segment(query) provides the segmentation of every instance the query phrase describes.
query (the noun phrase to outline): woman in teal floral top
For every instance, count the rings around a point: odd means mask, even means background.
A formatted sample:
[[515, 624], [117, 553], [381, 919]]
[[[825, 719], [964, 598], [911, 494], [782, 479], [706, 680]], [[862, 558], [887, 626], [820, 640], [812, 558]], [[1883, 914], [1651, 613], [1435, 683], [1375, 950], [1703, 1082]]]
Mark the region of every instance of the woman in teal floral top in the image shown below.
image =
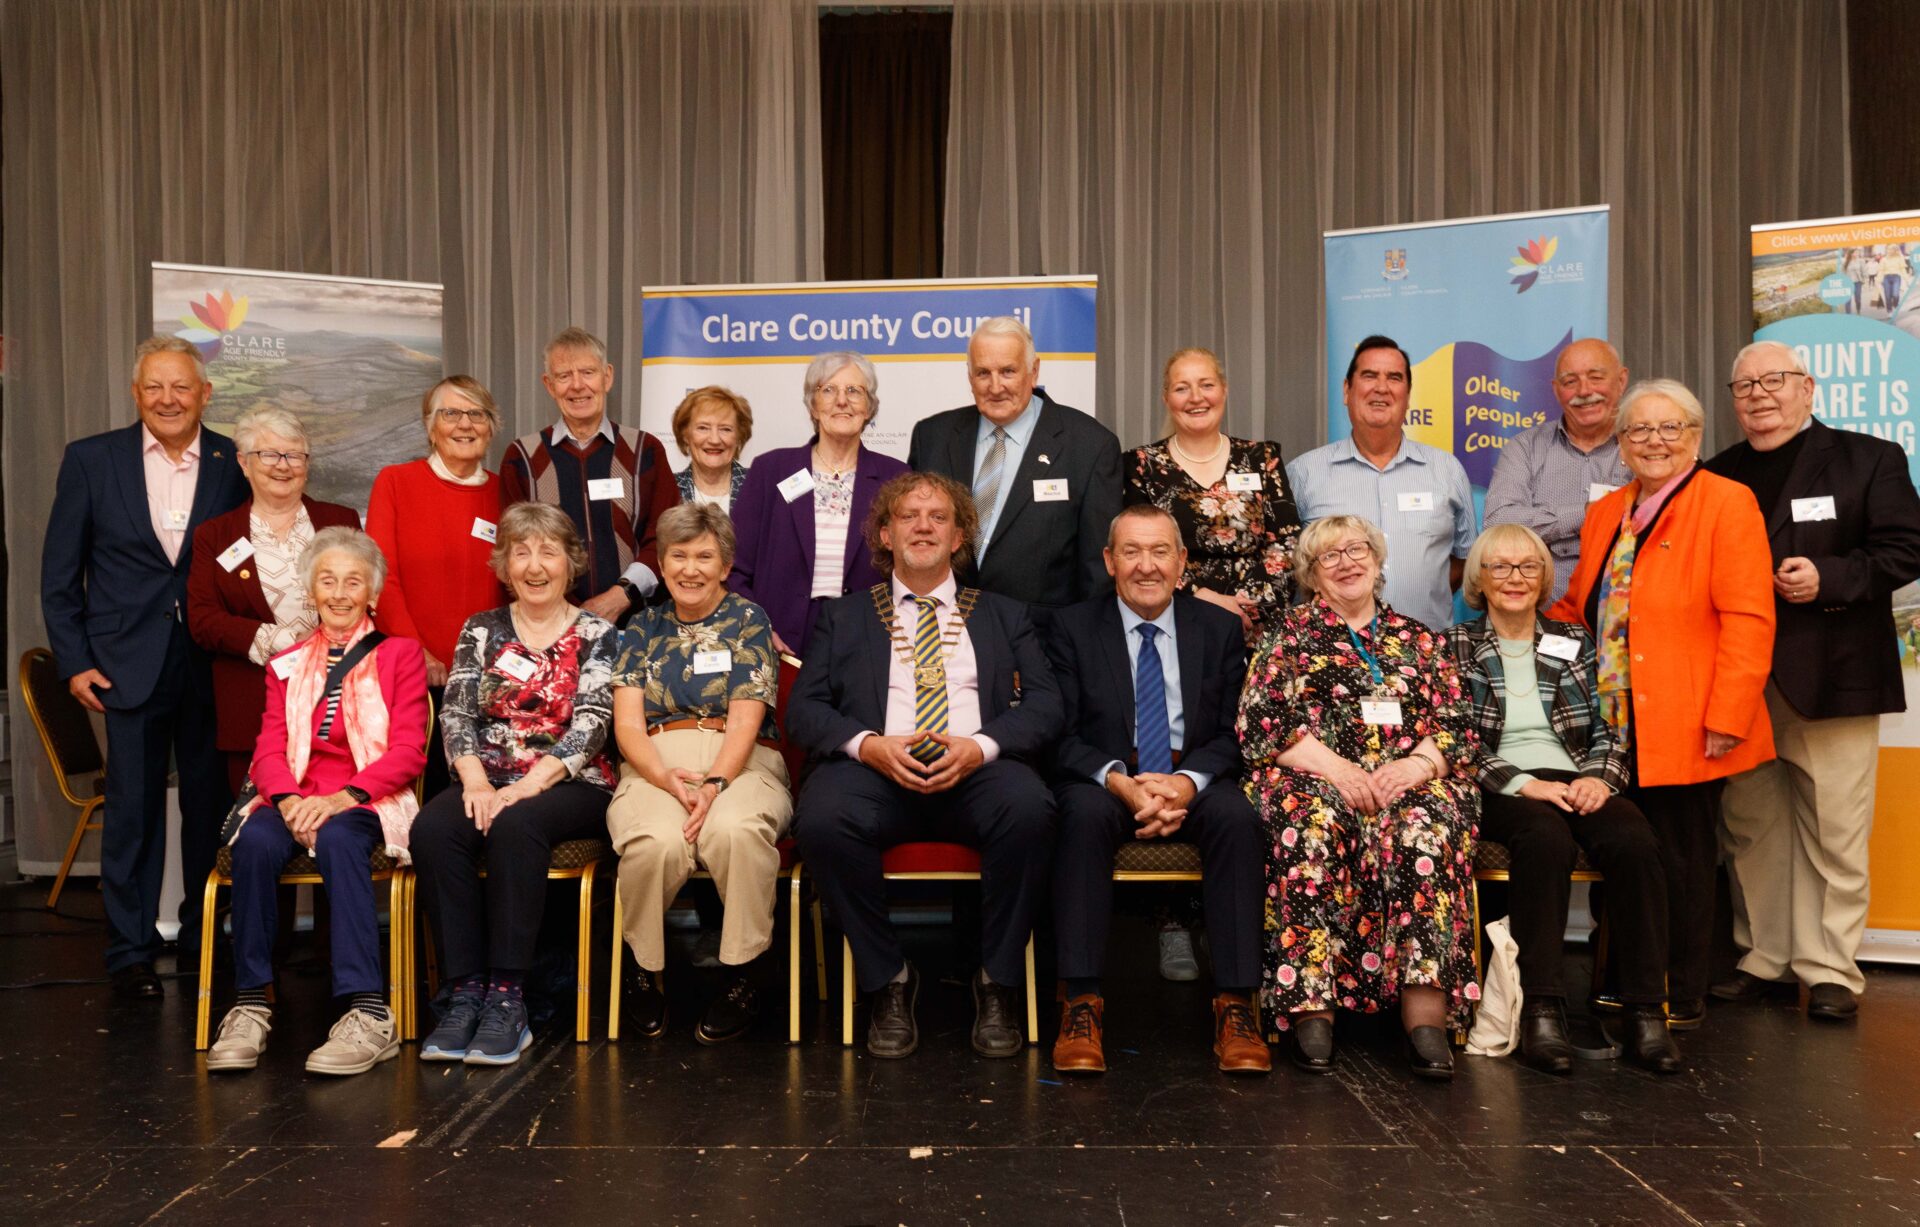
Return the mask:
[[1356, 516], [1317, 520], [1300, 535], [1294, 570], [1316, 598], [1290, 612], [1266, 633], [1250, 664], [1238, 724], [1246, 766], [1246, 790], [1267, 832], [1265, 1001], [1278, 1026], [1294, 1031], [1297, 1064], [1313, 1073], [1331, 1072], [1334, 1060], [1332, 1020], [1335, 1007], [1372, 1014], [1398, 1001], [1416, 1075], [1450, 1079], [1453, 1065], [1444, 1026], [1464, 1024], [1467, 1004], [1479, 996], [1473, 975], [1470, 893], [1478, 794], [1469, 777], [1476, 741], [1456, 667], [1441, 635], [1379, 601], [1386, 542], [1377, 528]]
[[624, 761], [606, 824], [621, 859], [618, 886], [626, 944], [633, 959], [624, 977], [626, 1004], [634, 1029], [651, 1038], [666, 1026], [666, 1001], [659, 977], [665, 963], [664, 914], [696, 867], [710, 871], [724, 908], [718, 959], [731, 972], [726, 988], [708, 1006], [695, 1032], [701, 1043], [721, 1043], [746, 1033], [760, 1010], [759, 993], [747, 968], [771, 945], [775, 885], [781, 863], [777, 845], [791, 818], [792, 802], [785, 762], [775, 746], [779, 665], [770, 621], [762, 608], [724, 589], [736, 545], [731, 521], [718, 507], [688, 502], [661, 516], [656, 529], [662, 576], [671, 603], [654, 608], [625, 631], [613, 672], [615, 731]]

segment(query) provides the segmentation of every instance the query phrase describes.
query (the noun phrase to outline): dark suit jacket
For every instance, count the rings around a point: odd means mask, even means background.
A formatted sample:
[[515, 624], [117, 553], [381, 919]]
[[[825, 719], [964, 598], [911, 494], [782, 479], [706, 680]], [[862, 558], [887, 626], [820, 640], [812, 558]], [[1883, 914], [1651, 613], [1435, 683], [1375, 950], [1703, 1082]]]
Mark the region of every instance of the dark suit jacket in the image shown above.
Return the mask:
[[[250, 530], [251, 497], [231, 511], [208, 520], [194, 535], [186, 607], [188, 626], [196, 642], [211, 654], [217, 728], [216, 749], [228, 752], [252, 752], [259, 732], [266, 691], [265, 670], [247, 657], [257, 630], [275, 620], [255, 568], [244, 562], [229, 572], [218, 563], [218, 556]], [[302, 498], [315, 531], [336, 526], [361, 528], [359, 514], [349, 507]]]
[[[788, 502], [777, 489], [780, 482], [810, 464], [811, 444], [771, 451], [757, 457], [732, 508], [737, 550], [727, 587], [766, 610], [775, 632], [796, 653], [806, 649], [815, 615], [811, 597], [816, 549], [813, 497], [807, 494]], [[873, 567], [863, 528], [877, 492], [886, 480], [908, 470], [901, 461], [863, 447], [856, 464], [851, 523], [845, 548], [845, 569], [841, 594], [865, 590], [882, 579]]]
[[[1763, 508], [1774, 568], [1786, 557], [1808, 557], [1820, 573], [1819, 595], [1814, 602], [1799, 605], [1776, 598], [1772, 680], [1797, 711], [1812, 719], [1902, 711], [1905, 705], [1890, 598], [1893, 591], [1920, 576], [1920, 502], [1900, 446], [1860, 433], [1836, 430], [1816, 421], [1809, 429], [1775, 508]], [[1796, 522], [1792, 516], [1792, 499], [1832, 496], [1836, 519]], [[1752, 449], [1743, 441], [1723, 451], [1704, 467], [1722, 475]]]
[[65, 679], [89, 669], [99, 669], [113, 685], [97, 693], [107, 708], [132, 711], [151, 697], [165, 660], [173, 622], [184, 612], [194, 532], [202, 523], [237, 506], [250, 493], [229, 438], [202, 427], [200, 434], [200, 464], [186, 538], [176, 561], [170, 563], [153, 529], [146, 493], [140, 423], [69, 443], [59, 470], [42, 556], [42, 609], [58, 673]]
[[[788, 702], [784, 725], [786, 736], [816, 759], [835, 756], [849, 739], [863, 731], [884, 732], [892, 647], [869, 591], [858, 591], [827, 603], [820, 614]], [[998, 742], [1001, 757], [1039, 763], [1063, 727], [1061, 695], [1037, 635], [1021, 604], [984, 591], [968, 620], [967, 631], [979, 668], [982, 733]]]
[[[1010, 488], [983, 566], [962, 568], [960, 581], [1028, 603], [1043, 610], [1065, 606], [1114, 591], [1102, 555], [1110, 524], [1122, 507], [1121, 456], [1116, 436], [1086, 413], [1054, 402], [1038, 389], [1040, 415]], [[945, 474], [971, 490], [980, 413], [971, 404], [919, 421], [912, 434], [909, 461], [911, 469]], [[1067, 501], [1036, 503], [1033, 498], [1034, 480], [1065, 478], [1069, 484]]]
[[[1135, 753], [1136, 690], [1117, 596], [1095, 598], [1054, 613], [1046, 648], [1065, 702], [1066, 730], [1054, 758], [1053, 781], [1088, 780], [1102, 767], [1114, 761], [1128, 762]], [[1183, 751], [1179, 767], [1222, 779], [1238, 775], [1242, 762], [1235, 724], [1247, 664], [1241, 622], [1225, 610], [1181, 592], [1173, 602], [1184, 724]]]

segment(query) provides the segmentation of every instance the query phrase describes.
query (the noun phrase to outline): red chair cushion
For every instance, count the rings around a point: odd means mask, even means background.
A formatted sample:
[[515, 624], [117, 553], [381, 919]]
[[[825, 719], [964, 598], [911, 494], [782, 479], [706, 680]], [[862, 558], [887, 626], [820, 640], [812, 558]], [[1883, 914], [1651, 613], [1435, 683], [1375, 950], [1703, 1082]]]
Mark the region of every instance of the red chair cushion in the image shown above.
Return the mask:
[[942, 842], [908, 842], [884, 851], [882, 859], [884, 873], [979, 873], [981, 864], [980, 852], [976, 849], [965, 845]]
[[781, 839], [777, 845], [780, 870], [784, 872], [792, 869], [799, 859], [797, 844], [793, 838], [789, 837]]

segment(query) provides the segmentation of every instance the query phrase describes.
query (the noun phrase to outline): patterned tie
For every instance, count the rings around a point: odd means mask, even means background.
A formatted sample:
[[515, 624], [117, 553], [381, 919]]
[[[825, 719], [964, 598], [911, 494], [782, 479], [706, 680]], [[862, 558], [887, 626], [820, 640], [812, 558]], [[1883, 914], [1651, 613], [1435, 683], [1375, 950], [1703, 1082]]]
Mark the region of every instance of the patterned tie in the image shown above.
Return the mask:
[[1141, 638], [1136, 667], [1136, 735], [1137, 767], [1140, 772], [1169, 773], [1172, 769], [1171, 733], [1166, 703], [1165, 686], [1161, 660], [1155, 641], [1160, 629], [1144, 622], [1137, 628]]
[[984, 459], [973, 487], [974, 502], [982, 523], [978, 553], [983, 555], [994, 525], [992, 519], [1004, 469], [1006, 433], [1002, 427], [995, 427], [991, 434], [992, 442]]
[[[914, 729], [916, 733], [929, 732], [946, 733], [948, 729], [948, 699], [944, 672], [941, 668], [941, 636], [936, 614], [937, 600], [931, 596], [909, 597], [920, 607], [914, 642], [914, 653], [916, 672]], [[947, 752], [940, 743], [922, 740], [914, 743], [909, 752], [923, 763], [931, 763]]]

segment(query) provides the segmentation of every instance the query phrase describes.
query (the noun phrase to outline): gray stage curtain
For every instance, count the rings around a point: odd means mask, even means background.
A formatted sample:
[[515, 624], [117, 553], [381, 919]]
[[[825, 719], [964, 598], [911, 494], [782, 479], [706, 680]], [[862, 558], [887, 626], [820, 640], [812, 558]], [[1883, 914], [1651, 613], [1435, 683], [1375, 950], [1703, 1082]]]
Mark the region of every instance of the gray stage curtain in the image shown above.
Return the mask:
[[[555, 416], [538, 380], [543, 340], [569, 321], [607, 336], [625, 391], [637, 393], [641, 286], [690, 282], [816, 279], [821, 269], [816, 8], [807, 0], [0, 0], [0, 87], [5, 88], [4, 285], [0, 325], [8, 341], [4, 454], [11, 641], [16, 652], [45, 640], [38, 605], [38, 562], [54, 474], [66, 441], [132, 421], [128, 358], [150, 323], [148, 263], [162, 260], [445, 283], [448, 369], [474, 373], [493, 389], [508, 417], [499, 445]], [[57, 805], [38, 742], [16, 701], [12, 737], [21, 862], [29, 872], [56, 866], [72, 821]], [[424, 450], [417, 416], [396, 425], [396, 460]]]
[[1321, 231], [1604, 203], [1612, 205], [1611, 331], [1634, 375], [1678, 377], [1703, 395], [1723, 441], [1735, 437], [1723, 383], [1734, 351], [1749, 337], [1748, 224], [1846, 213], [1850, 204], [1844, 0], [956, 0], [945, 252], [948, 276], [1094, 273], [1100, 276], [1099, 416], [1131, 447], [1166, 433], [1158, 393], [1162, 361], [1183, 344], [1214, 347], [1229, 368], [1229, 431], [1278, 440], [1291, 456], [1325, 441]]

